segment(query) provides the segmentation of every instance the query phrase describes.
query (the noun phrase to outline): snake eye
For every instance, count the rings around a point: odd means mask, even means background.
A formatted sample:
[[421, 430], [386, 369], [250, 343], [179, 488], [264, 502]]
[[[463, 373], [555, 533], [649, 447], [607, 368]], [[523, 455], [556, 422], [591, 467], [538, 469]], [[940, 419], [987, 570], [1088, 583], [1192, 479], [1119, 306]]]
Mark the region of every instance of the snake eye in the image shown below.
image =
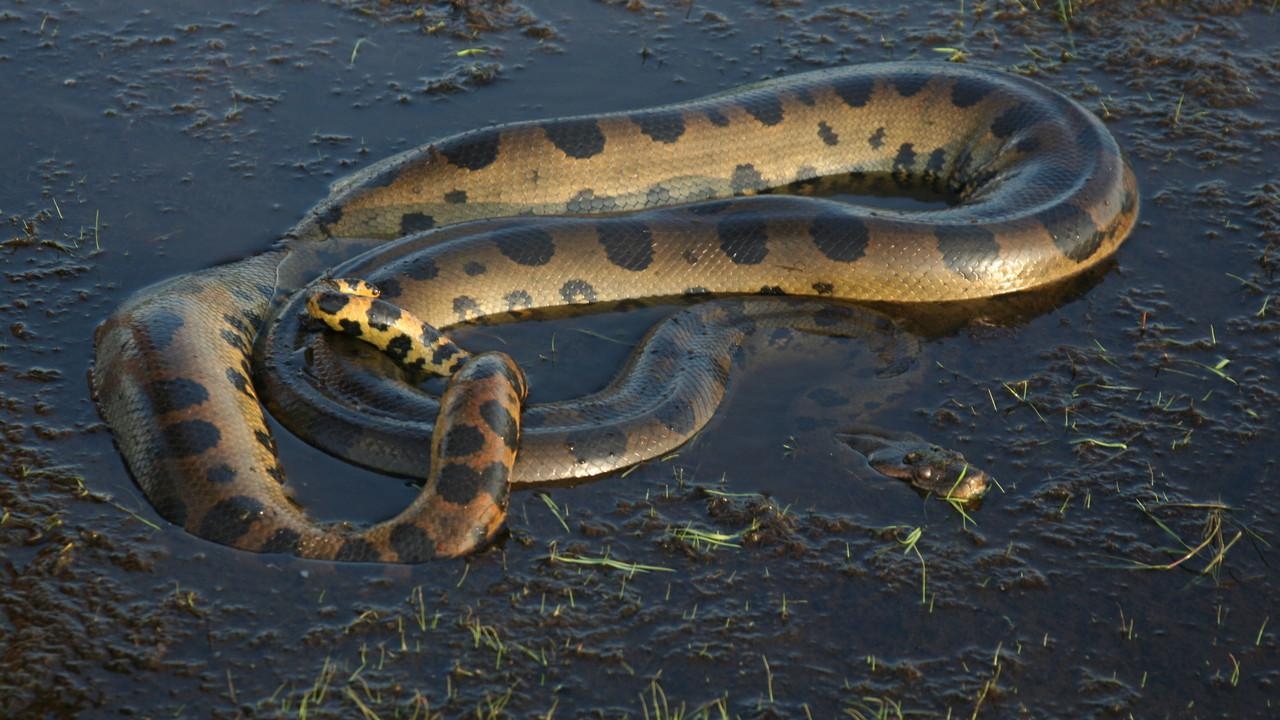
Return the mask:
[[933, 476], [933, 472], [934, 468], [931, 466], [924, 466], [919, 472], [920, 476], [923, 480], [927, 481], [931, 480]]

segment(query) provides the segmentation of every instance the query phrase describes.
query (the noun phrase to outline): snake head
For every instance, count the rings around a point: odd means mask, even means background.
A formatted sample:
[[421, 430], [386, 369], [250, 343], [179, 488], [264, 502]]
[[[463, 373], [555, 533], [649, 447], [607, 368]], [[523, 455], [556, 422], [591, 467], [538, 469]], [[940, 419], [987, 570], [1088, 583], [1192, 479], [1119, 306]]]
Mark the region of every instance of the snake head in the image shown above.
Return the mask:
[[978, 468], [969, 464], [962, 454], [911, 436], [904, 439], [892, 439], [876, 433], [840, 433], [840, 438], [856, 451], [863, 454], [872, 469], [885, 476], [905, 481], [918, 490], [938, 495], [942, 498], [966, 503], [977, 501], [986, 493], [992, 483], [990, 476]]

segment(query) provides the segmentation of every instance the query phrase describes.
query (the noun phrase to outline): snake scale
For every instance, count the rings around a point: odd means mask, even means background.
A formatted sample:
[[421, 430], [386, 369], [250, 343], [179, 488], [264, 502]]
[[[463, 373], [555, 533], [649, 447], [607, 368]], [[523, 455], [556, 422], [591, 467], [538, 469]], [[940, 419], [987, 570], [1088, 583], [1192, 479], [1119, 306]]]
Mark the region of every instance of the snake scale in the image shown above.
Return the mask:
[[[752, 334], [782, 326], [858, 336], [859, 328], [884, 329], [887, 319], [834, 301], [924, 302], [993, 296], [1050, 284], [1110, 257], [1135, 223], [1139, 200], [1133, 171], [1102, 122], [1071, 100], [1026, 78], [953, 64], [887, 63], [798, 74], [693, 101], [631, 112], [516, 123], [450, 136], [382, 161], [345, 179], [273, 248], [253, 257], [162, 282], [133, 294], [98, 330], [92, 389], [133, 476], [162, 516], [201, 537], [243, 549], [336, 560], [406, 562], [467, 554], [491, 538], [504, 519], [508, 486], [594, 476], [656, 456], [685, 442], [712, 414], [728, 379], [732, 350]], [[470, 357], [428, 330], [531, 308], [706, 293], [750, 298], [716, 300], [682, 310], [654, 329], [608, 389], [575, 401], [523, 407], [524, 379], [510, 359], [495, 353]], [[419, 498], [400, 515], [369, 527], [316, 523], [290, 498], [262, 401], [288, 428], [330, 452], [376, 469], [428, 479]], [[927, 189], [953, 199], [947, 207], [913, 212], [868, 208], [830, 198], [767, 193], [834, 177], [881, 190]], [[868, 441], [867, 457], [885, 474], [927, 479], [960, 456], [923, 444]], [[330, 348], [335, 332], [318, 329], [318, 317], [349, 335], [363, 336], [407, 371], [364, 371]], [[412, 376], [425, 357], [454, 355], [459, 369], [440, 400], [422, 391]], [[359, 278], [380, 289], [382, 297], [358, 303], [326, 294], [332, 278]]]

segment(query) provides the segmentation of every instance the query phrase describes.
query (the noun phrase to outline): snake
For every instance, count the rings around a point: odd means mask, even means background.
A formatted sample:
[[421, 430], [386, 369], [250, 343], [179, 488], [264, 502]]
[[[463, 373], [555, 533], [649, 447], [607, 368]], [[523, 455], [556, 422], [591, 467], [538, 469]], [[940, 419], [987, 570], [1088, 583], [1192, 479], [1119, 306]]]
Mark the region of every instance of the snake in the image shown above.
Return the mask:
[[[894, 341], [891, 320], [849, 302], [928, 303], [1005, 295], [1054, 284], [1111, 258], [1136, 222], [1139, 202], [1136, 175], [1101, 119], [1063, 94], [1022, 76], [955, 63], [896, 62], [848, 66], [774, 78], [703, 98], [627, 112], [515, 122], [444, 137], [386, 159], [346, 177], [275, 244], [256, 255], [160, 282], [133, 294], [97, 328], [91, 389], [130, 472], [160, 516], [200, 537], [239, 549], [337, 561], [408, 563], [470, 554], [493, 540], [505, 520], [509, 488], [595, 477], [659, 456], [689, 440], [713, 414], [731, 374], [733, 354], [747, 339], [784, 329]], [[556, 403], [527, 404], [521, 370], [503, 353], [468, 354], [447, 340], [447, 328], [466, 322], [517, 317], [531, 309], [658, 298], [702, 299], [654, 326], [610, 385], [595, 394]], [[267, 419], [267, 410], [292, 432], [340, 457], [387, 473], [426, 479], [418, 498], [396, 517], [366, 526], [313, 520], [291, 496]], [[953, 452], [925, 442], [856, 433], [845, 439], [881, 474], [980, 493], [987, 477]], [[822, 190], [826, 185], [889, 194], [926, 192], [946, 202], [921, 209], [877, 208]], [[441, 398], [428, 393], [420, 375], [432, 363], [452, 373]], [[360, 294], [333, 289], [345, 277], [374, 290]]]

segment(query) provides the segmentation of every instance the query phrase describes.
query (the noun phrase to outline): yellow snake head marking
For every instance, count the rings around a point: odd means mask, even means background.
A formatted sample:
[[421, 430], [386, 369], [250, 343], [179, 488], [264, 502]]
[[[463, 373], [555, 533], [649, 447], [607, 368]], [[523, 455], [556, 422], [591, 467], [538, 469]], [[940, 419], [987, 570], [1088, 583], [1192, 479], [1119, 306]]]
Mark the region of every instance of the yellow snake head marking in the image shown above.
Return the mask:
[[873, 431], [857, 431], [849, 433], [840, 433], [839, 437], [854, 450], [864, 455], [870, 467], [884, 476], [904, 480], [917, 490], [937, 495], [945, 499], [967, 503], [979, 500], [988, 490], [993, 481], [987, 473], [970, 464], [961, 453], [925, 441], [910, 435], [895, 440]]

